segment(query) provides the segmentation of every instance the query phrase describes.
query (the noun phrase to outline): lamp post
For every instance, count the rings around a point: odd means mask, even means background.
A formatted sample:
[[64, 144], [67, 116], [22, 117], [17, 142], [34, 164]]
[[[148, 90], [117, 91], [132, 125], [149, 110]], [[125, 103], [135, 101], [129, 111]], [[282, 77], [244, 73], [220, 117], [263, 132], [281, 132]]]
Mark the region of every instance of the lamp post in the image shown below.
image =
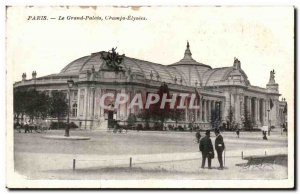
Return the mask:
[[267, 110], [268, 114], [268, 136], [270, 136], [270, 124], [269, 115], [270, 109]]
[[68, 107], [67, 122], [67, 127], [65, 131], [65, 136], [68, 137], [70, 136], [69, 132], [70, 130], [69, 119], [70, 109], [71, 111], [70, 104], [70, 95], [71, 91], [70, 93], [72, 86], [73, 88], [74, 82], [72, 79], [68, 79], [70, 80], [67, 80], [68, 88]]

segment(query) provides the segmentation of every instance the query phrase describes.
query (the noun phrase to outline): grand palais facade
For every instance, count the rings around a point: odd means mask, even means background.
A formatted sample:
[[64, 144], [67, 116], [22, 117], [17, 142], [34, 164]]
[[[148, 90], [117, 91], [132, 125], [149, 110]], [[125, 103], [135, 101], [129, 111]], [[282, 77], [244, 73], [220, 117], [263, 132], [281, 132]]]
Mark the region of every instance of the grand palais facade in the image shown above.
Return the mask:
[[[215, 68], [198, 62], [193, 59], [188, 42], [183, 57], [180, 61], [170, 65], [164, 65], [150, 62], [125, 56], [120, 64], [123, 70], [118, 72], [111, 70], [106, 64], [102, 56], [105, 51], [94, 53], [75, 60], [66, 66], [58, 73], [41, 77], [37, 77], [34, 71], [30, 80], [27, 78], [25, 72], [22, 76], [22, 81], [14, 83], [14, 89], [25, 88], [34, 88], [40, 91], [44, 91], [50, 95], [54, 91], [68, 91], [67, 80], [72, 79], [75, 84], [71, 90], [70, 97], [71, 102], [70, 119], [82, 129], [91, 129], [95, 130], [107, 128], [108, 116], [111, 111], [114, 115], [114, 119], [125, 122], [130, 114], [138, 114], [142, 110], [136, 109], [127, 109], [126, 103], [117, 107], [112, 106], [112, 110], [104, 110], [99, 103], [101, 96], [106, 93], [123, 93], [133, 96], [139, 93], [144, 97], [150, 93], [156, 93], [161, 85], [165, 84], [168, 86], [170, 93], [182, 93], [191, 94], [196, 92], [202, 97], [198, 103], [200, 108], [195, 110], [186, 109], [184, 117], [179, 123], [185, 125], [191, 122], [198, 125], [202, 128], [209, 128], [212, 111], [218, 105], [221, 121], [226, 122], [231, 111], [233, 119], [236, 123], [242, 123], [246, 113], [249, 115], [257, 127], [268, 125], [268, 117], [270, 125], [279, 126], [286, 121], [286, 114], [284, 110], [287, 102], [279, 99], [280, 95], [278, 88], [279, 87], [275, 80], [274, 71], [270, 71], [269, 81], [264, 88], [251, 85], [246, 74], [242, 69], [240, 61], [235, 58], [232, 65], [227, 67]], [[114, 105], [114, 98], [107, 99], [106, 103], [110, 105]], [[168, 120], [169, 124], [174, 121]]]

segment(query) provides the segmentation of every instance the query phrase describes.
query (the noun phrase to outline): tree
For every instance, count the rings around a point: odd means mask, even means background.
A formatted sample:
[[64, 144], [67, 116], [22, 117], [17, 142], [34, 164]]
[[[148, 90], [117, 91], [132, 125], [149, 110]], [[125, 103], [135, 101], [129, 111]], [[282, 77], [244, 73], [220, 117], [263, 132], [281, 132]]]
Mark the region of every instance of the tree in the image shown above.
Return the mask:
[[158, 91], [157, 93], [159, 96], [159, 101], [156, 103], [150, 106], [150, 108], [151, 112], [150, 117], [154, 119], [152, 120], [156, 120], [160, 121], [160, 126], [162, 127], [165, 121], [169, 118], [170, 118], [170, 104], [168, 103], [166, 103], [164, 107], [162, 109], [160, 108], [162, 100], [164, 94], [166, 94], [167, 99], [171, 98], [170, 97], [169, 90], [168, 86], [164, 83], [164, 84], [160, 86]]
[[145, 123], [145, 129], [149, 129], [149, 122], [151, 118], [151, 110], [147, 109], [143, 109], [139, 115], [137, 115], [137, 117], [142, 119]]
[[38, 109], [37, 105], [39, 100], [39, 92], [34, 89], [29, 89], [31, 90], [27, 90], [25, 99], [24, 100], [26, 101], [25, 105], [25, 109], [26, 115], [28, 115], [31, 121], [32, 120], [38, 116]]
[[127, 119], [127, 125], [130, 129], [131, 128], [135, 125], [136, 121], [136, 116], [132, 113], [130, 113]]
[[180, 104], [181, 98], [180, 96], [177, 96], [175, 104], [174, 109], [170, 111], [170, 118], [174, 121], [175, 121], [176, 126], [177, 128], [178, 121], [184, 120], [183, 119], [185, 114], [185, 110], [183, 109], [178, 108]]
[[212, 110], [211, 115], [211, 125], [213, 129], [215, 129], [219, 127], [221, 122], [221, 119], [219, 114], [219, 110], [220, 109], [216, 108]]
[[14, 91], [14, 112], [15, 120], [16, 118], [18, 123], [20, 114], [22, 119], [24, 115], [28, 115], [31, 121], [35, 118], [43, 118], [43, 119], [47, 117], [49, 113], [49, 97], [43, 92], [36, 91], [35, 89], [31, 89], [27, 90], [20, 90]]
[[58, 122], [58, 126], [59, 128], [59, 124], [62, 118], [66, 116], [68, 112], [68, 106], [66, 97], [65, 93], [61, 92], [53, 92], [52, 96], [50, 99], [50, 110], [49, 112], [51, 117], [56, 118], [57, 118]]
[[233, 130], [233, 129], [235, 125], [234, 116], [233, 112], [232, 108], [233, 110], [232, 106], [230, 106], [229, 113], [229, 115], [227, 117], [227, 129], [229, 130]]
[[184, 110], [182, 109], [175, 109], [171, 111], [170, 114], [170, 118], [175, 121], [177, 127], [178, 120], [179, 121], [181, 121], [184, 117]]
[[35, 117], [44, 119], [49, 115], [50, 109], [50, 105], [49, 107], [50, 100], [49, 96], [46, 95], [45, 92], [38, 92], [38, 95], [37, 95], [35, 103], [34, 103], [36, 108], [35, 113]]
[[25, 106], [26, 108], [24, 101], [26, 101], [26, 93], [27, 95], [26, 91], [18, 90], [16, 91], [14, 91], [14, 95], [13, 96], [14, 100], [13, 101], [14, 117], [16, 120], [18, 124], [19, 122], [19, 120], [20, 114], [22, 119], [23, 119], [23, 116], [26, 112]]
[[243, 121], [244, 129], [247, 130], [251, 131], [253, 128], [253, 124], [254, 124], [252, 119], [251, 119], [250, 115], [248, 111], [245, 111], [245, 116], [244, 114]]

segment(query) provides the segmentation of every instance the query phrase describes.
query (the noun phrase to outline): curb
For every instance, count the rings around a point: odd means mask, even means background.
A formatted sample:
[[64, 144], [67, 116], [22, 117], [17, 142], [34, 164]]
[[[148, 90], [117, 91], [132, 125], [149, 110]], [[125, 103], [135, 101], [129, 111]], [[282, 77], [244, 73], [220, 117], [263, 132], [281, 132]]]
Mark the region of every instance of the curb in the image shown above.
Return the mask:
[[63, 136], [44, 136], [41, 138], [48, 139], [63, 140], [88, 140], [92, 139], [90, 137], [76, 136], [71, 136], [67, 137]]

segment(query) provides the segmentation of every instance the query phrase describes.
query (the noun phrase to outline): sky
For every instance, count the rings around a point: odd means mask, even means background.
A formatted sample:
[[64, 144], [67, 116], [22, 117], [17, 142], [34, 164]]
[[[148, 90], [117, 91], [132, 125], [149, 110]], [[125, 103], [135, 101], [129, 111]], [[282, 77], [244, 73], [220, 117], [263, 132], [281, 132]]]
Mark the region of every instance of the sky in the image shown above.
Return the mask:
[[[20, 81], [22, 73], [26, 72], [27, 78], [31, 78], [32, 71], [36, 71], [38, 77], [54, 73], [59, 73], [67, 64], [80, 57], [89, 55], [94, 52], [107, 51], [116, 46], [119, 53], [131, 57], [167, 65], [174, 63], [183, 58], [187, 40], [189, 41], [193, 58], [199, 62], [209, 65], [214, 68], [233, 65], [234, 56], [241, 60], [241, 66], [247, 75], [251, 84], [256, 86], [265, 87], [269, 79], [270, 71], [275, 70], [275, 79], [279, 86], [280, 93], [290, 101], [293, 101], [294, 79], [294, 12], [293, 7], [262, 7], [256, 6], [246, 7], [157, 7], [25, 7], [8, 7], [6, 29], [7, 69], [12, 74], [8, 74], [13, 81]], [[132, 21], [120, 21], [104, 20], [106, 16], [129, 16], [144, 17], [148, 20]], [[66, 20], [66, 16], [102, 16], [104, 21], [82, 21]], [[65, 20], [28, 20], [29, 16], [65, 17]]]

